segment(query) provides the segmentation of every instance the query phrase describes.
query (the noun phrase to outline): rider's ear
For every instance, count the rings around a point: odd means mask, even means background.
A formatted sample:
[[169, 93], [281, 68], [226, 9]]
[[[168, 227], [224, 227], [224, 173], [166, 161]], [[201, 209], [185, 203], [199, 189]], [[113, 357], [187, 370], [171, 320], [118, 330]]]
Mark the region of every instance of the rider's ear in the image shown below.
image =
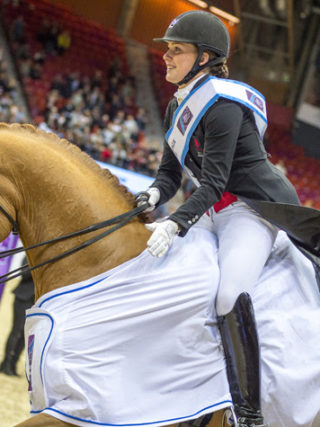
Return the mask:
[[209, 54], [208, 52], [203, 52], [201, 59], [199, 63], [199, 65], [203, 65], [207, 63], [209, 60], [210, 59]]

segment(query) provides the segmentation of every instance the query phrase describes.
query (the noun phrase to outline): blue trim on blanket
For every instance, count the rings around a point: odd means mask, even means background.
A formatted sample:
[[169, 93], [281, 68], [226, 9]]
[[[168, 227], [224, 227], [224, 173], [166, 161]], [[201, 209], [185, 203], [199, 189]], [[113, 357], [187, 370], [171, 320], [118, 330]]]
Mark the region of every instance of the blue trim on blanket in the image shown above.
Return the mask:
[[126, 427], [127, 426], [139, 426], [157, 424], [166, 422], [179, 421], [190, 417], [194, 417], [201, 414], [201, 412], [206, 410], [229, 402], [231, 407], [234, 403], [230, 400], [226, 400], [221, 402], [208, 406], [196, 412], [196, 413], [181, 417], [151, 422], [139, 423], [118, 424], [102, 423], [81, 418], [69, 415], [63, 412], [53, 408], [48, 407], [40, 411], [30, 411], [31, 414], [37, 414], [41, 413], [45, 410], [55, 412], [71, 419], [88, 423], [95, 425], [104, 426]]
[[110, 276], [106, 276], [101, 279], [97, 280], [97, 281], [87, 285], [85, 285], [81, 287], [66, 291], [61, 292], [48, 297], [41, 302], [38, 306], [36, 304], [36, 307], [42, 307], [43, 304], [48, 301], [59, 296], [75, 292], [81, 290], [86, 289], [95, 285], [106, 279], [106, 278]]
[[[43, 357], [45, 349], [49, 340], [51, 336], [54, 324], [54, 322], [53, 317], [46, 313], [34, 313], [32, 314], [28, 314], [24, 317], [42, 316], [47, 316], [51, 321], [51, 328], [49, 332], [48, 336], [42, 350], [40, 361], [40, 375], [42, 384], [43, 384], [42, 369]], [[29, 384], [29, 379], [27, 378], [28, 382]], [[26, 373], [26, 378], [27, 376], [27, 374]]]

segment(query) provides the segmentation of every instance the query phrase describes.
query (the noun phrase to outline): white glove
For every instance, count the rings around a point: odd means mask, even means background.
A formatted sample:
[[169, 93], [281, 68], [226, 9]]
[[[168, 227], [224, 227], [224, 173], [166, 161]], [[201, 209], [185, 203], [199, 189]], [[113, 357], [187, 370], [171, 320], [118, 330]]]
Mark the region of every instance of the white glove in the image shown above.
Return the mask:
[[171, 220], [166, 220], [162, 222], [154, 222], [150, 224], [145, 224], [145, 227], [149, 230], [153, 232], [150, 238], [147, 243], [148, 249], [151, 255], [155, 256], [159, 258], [163, 256], [167, 251], [172, 243], [175, 236], [178, 232], [178, 224]]
[[138, 193], [136, 197], [136, 201], [138, 207], [147, 202], [148, 202], [150, 206], [143, 211], [145, 212], [149, 212], [153, 211], [160, 198], [160, 192], [157, 187], [156, 189], [155, 187], [150, 187], [152, 188], [148, 188], [145, 192]]

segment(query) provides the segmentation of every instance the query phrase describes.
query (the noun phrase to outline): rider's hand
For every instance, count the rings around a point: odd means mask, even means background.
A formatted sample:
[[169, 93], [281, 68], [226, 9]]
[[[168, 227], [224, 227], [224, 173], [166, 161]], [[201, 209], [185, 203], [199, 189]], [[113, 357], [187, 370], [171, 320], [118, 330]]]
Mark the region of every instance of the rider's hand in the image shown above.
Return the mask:
[[148, 249], [151, 254], [159, 258], [163, 256], [167, 251], [172, 243], [175, 236], [179, 232], [179, 227], [177, 223], [171, 220], [166, 220], [162, 222], [154, 222], [150, 224], [145, 225], [147, 229], [153, 232], [150, 238], [147, 243]]
[[136, 202], [138, 207], [147, 202], [150, 206], [143, 211], [145, 212], [150, 212], [154, 210], [156, 205], [160, 199], [160, 192], [157, 188], [153, 187], [146, 189], [146, 191], [137, 193], [135, 197]]

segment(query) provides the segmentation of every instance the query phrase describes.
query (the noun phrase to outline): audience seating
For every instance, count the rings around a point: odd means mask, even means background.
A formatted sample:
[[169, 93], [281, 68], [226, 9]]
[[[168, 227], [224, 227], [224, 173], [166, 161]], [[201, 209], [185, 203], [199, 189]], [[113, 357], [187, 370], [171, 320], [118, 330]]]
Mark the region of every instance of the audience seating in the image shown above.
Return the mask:
[[287, 171], [287, 177], [292, 182], [296, 189], [302, 204], [308, 205], [318, 209], [320, 209], [320, 176], [319, 172], [320, 168], [320, 160], [308, 157], [305, 156], [302, 147], [293, 144], [290, 132], [279, 127], [273, 126], [271, 122], [269, 127], [270, 143], [269, 141], [268, 150], [271, 155], [270, 161], [275, 164], [282, 160]]
[[165, 64], [163, 60], [163, 52], [158, 51], [152, 48], [149, 48], [149, 55], [151, 75], [156, 96], [158, 101], [161, 114], [164, 115], [167, 105], [168, 101], [172, 96], [176, 89], [173, 85], [165, 80], [166, 68]]
[[[111, 29], [106, 29], [95, 23], [79, 16], [66, 7], [54, 5], [44, 0], [29, 0], [23, 11], [23, 17], [25, 24], [26, 41], [29, 46], [31, 56], [38, 52], [43, 50], [43, 46], [37, 39], [37, 33], [44, 19], [56, 21], [61, 29], [68, 30], [71, 35], [71, 45], [69, 50], [60, 56], [47, 56], [43, 68], [41, 80], [34, 80], [27, 77], [23, 82], [32, 117], [43, 114], [44, 102], [52, 81], [56, 74], [60, 73], [65, 74], [76, 71], [83, 75], [91, 76], [96, 69], [106, 71], [115, 58], [121, 61], [121, 71], [124, 75], [128, 75], [128, 67], [125, 52], [124, 40], [116, 36], [115, 31]], [[7, 4], [5, 10], [5, 28], [8, 34], [14, 21], [21, 13], [21, 9], [16, 7], [12, 4]], [[105, 77], [103, 84], [107, 87], [107, 81]]]

